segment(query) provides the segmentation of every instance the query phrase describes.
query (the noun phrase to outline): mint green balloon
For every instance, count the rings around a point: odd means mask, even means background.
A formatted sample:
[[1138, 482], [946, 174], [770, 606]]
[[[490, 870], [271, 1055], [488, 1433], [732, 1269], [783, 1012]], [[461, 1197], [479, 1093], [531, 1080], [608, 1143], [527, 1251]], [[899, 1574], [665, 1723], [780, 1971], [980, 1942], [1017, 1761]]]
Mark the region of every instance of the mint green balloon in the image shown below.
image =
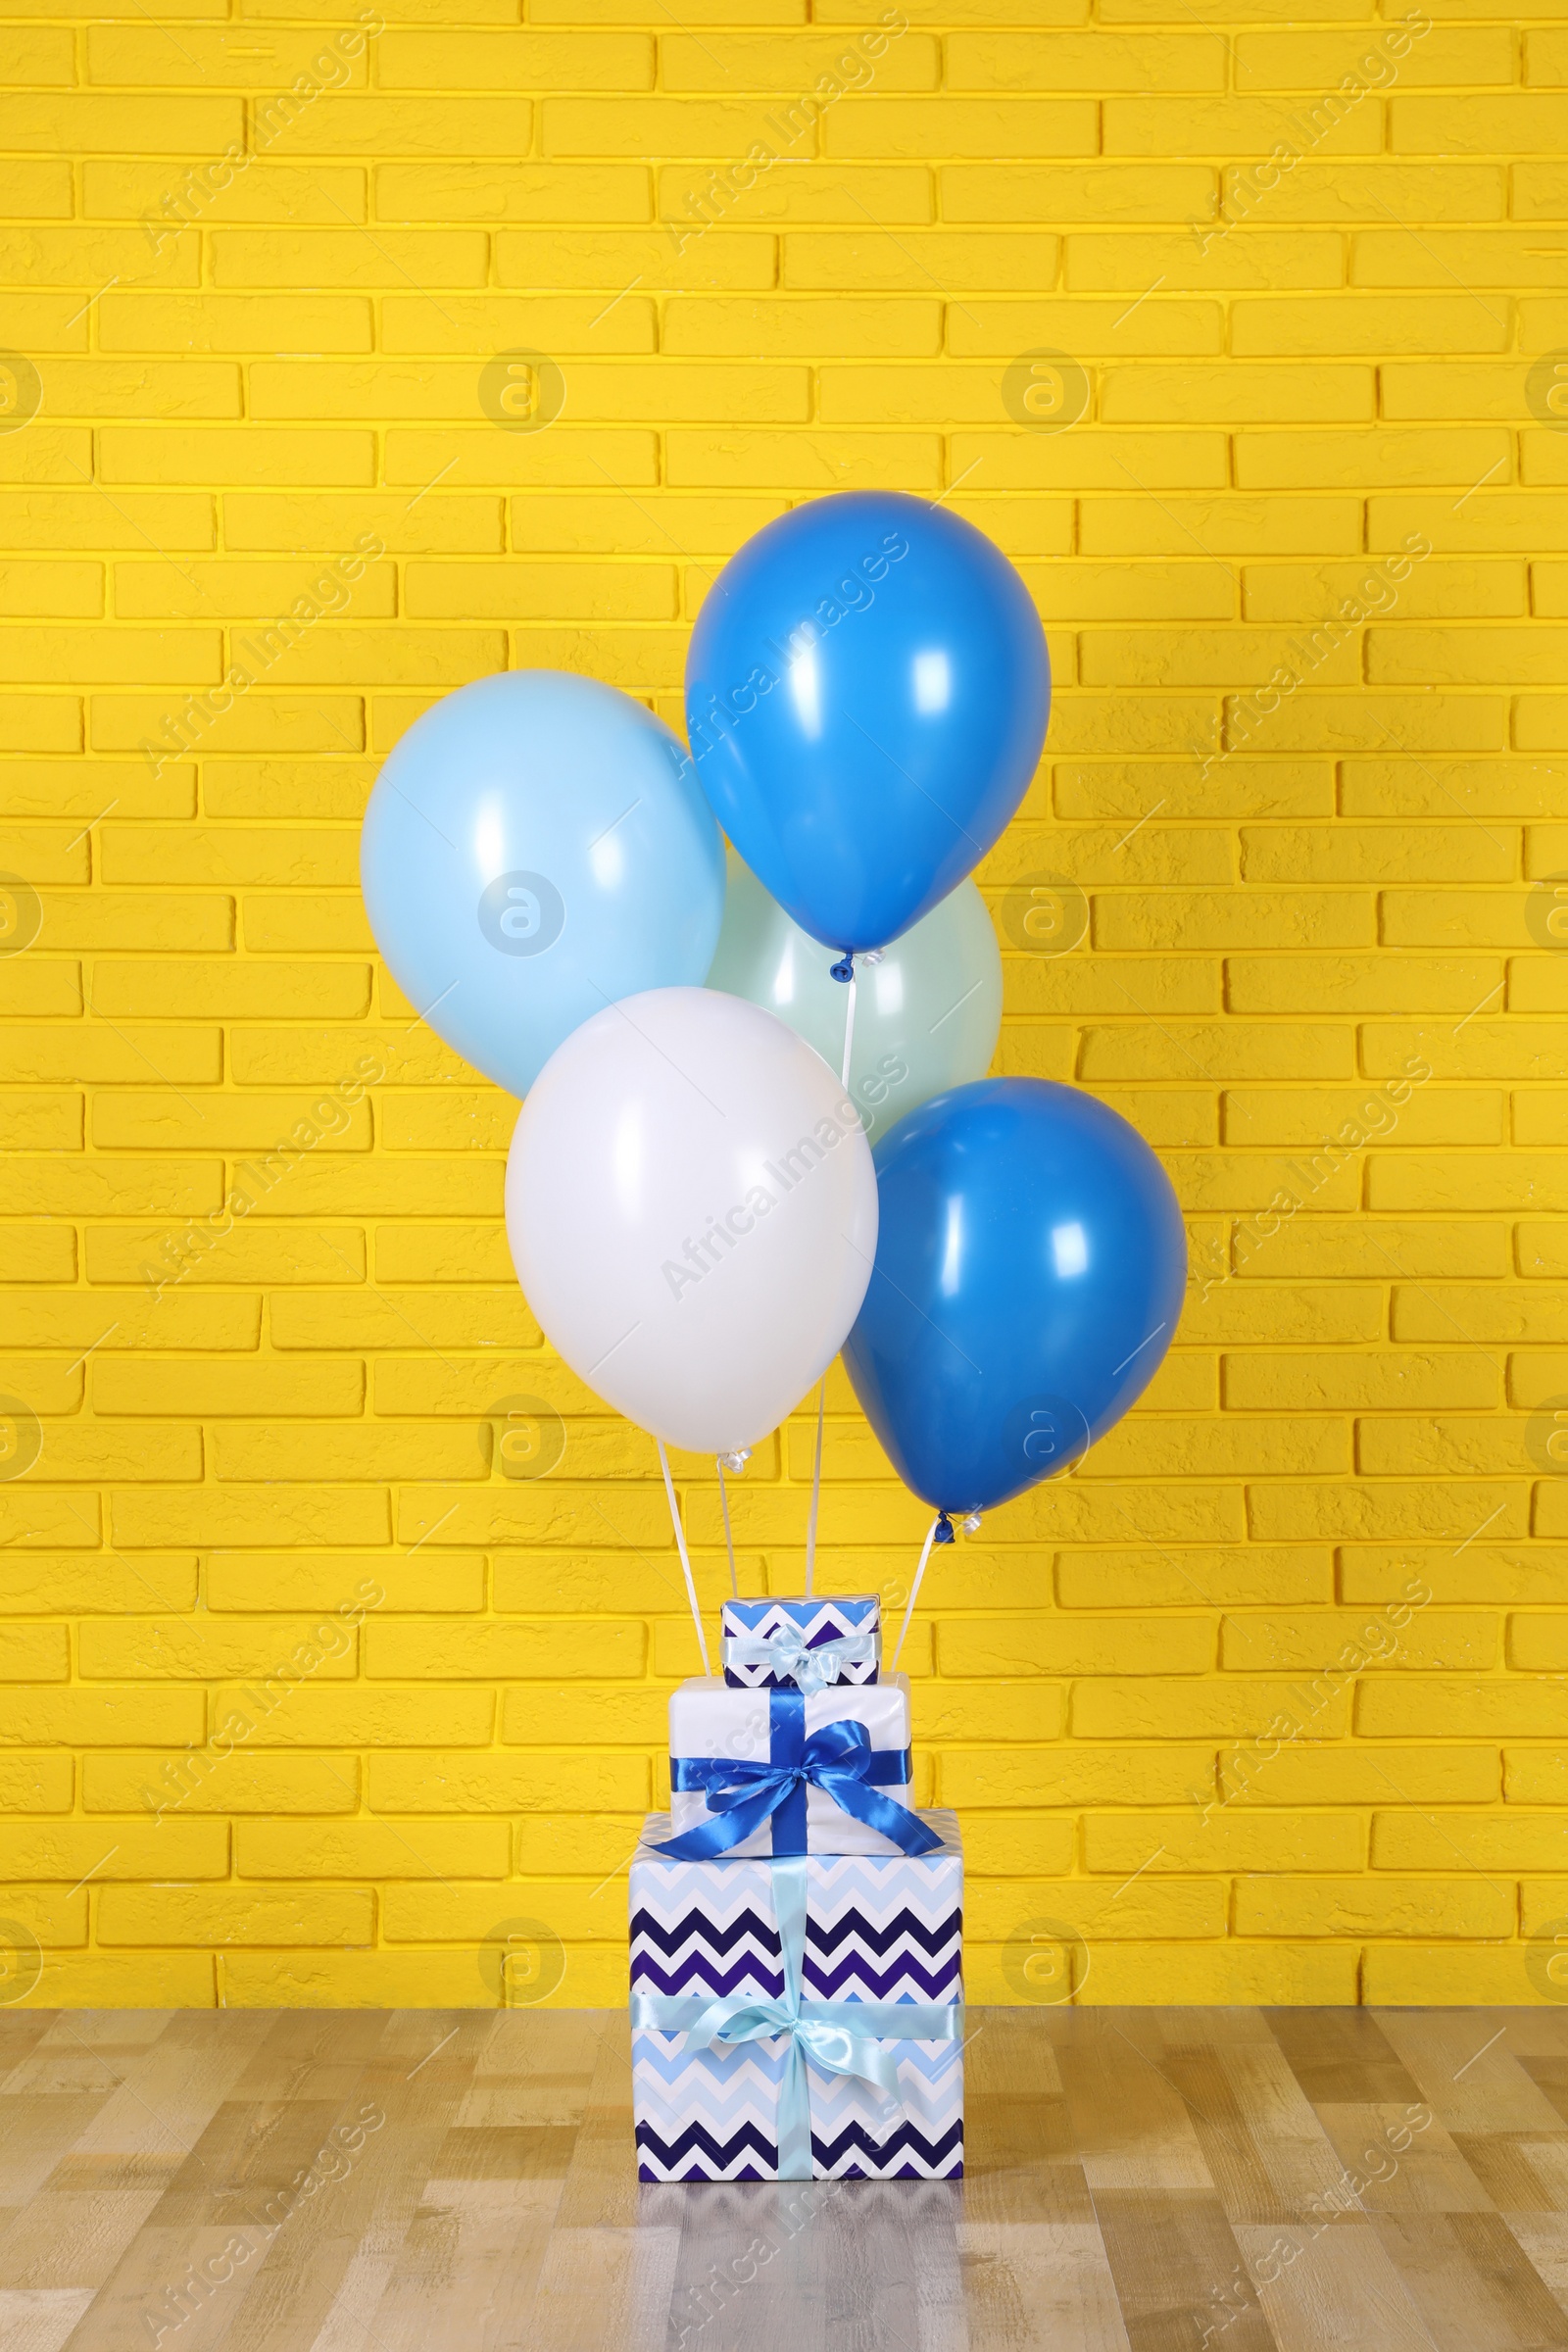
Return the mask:
[[[973, 881], [967, 879], [883, 951], [881, 962], [856, 961], [857, 998], [850, 1090], [870, 1135], [878, 1136], [929, 1097], [987, 1074], [999, 1038], [1002, 1007], [1002, 959], [990, 915]], [[840, 1071], [849, 989], [829, 974], [839, 952], [823, 946], [794, 922], [733, 851], [728, 851], [725, 915], [707, 985], [773, 1011]]]

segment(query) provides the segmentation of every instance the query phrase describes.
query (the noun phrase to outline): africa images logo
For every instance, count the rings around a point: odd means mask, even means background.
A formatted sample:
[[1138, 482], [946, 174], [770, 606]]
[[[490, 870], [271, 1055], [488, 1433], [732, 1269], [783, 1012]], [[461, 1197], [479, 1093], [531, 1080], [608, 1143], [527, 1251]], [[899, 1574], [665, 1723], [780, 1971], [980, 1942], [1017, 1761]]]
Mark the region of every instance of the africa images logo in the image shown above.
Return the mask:
[[547, 877], [527, 870], [513, 870], [496, 877], [481, 895], [477, 907], [479, 928], [490, 945], [505, 955], [527, 957], [544, 952], [554, 945], [564, 927], [565, 909], [561, 894]]

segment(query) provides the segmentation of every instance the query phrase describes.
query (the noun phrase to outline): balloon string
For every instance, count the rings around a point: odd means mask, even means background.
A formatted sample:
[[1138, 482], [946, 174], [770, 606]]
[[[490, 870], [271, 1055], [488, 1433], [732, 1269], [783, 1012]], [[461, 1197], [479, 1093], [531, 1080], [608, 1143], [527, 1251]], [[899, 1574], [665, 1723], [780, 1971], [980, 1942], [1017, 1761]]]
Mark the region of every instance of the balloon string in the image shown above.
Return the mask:
[[826, 1381], [827, 1376], [825, 1371], [819, 1385], [811, 1495], [807, 1540], [805, 1589], [808, 1598], [813, 1594], [814, 1566], [820, 1488]]
[[722, 1457], [715, 1457], [725, 1539], [733, 1597], [739, 1598], [738, 1583]]
[[951, 1544], [953, 1540], [951, 1525], [945, 1512], [939, 1511], [926, 1536], [900, 1632], [890, 1671], [896, 1673], [933, 1545], [940, 1540]]
[[710, 1676], [711, 1671], [695, 1584], [666, 1452], [662, 1440], [656, 1438], [659, 1455], [676, 1543], [679, 1554], [705, 1676]]
[[[825, 1371], [819, 1385], [811, 1494], [807, 1542], [805, 1588], [808, 1598], [813, 1594], [815, 1549], [819, 1509], [826, 1378]], [[841, 1080], [842, 1091], [848, 1095], [854, 1036], [857, 997], [857, 982], [852, 963], [848, 979], [845, 1034]]]

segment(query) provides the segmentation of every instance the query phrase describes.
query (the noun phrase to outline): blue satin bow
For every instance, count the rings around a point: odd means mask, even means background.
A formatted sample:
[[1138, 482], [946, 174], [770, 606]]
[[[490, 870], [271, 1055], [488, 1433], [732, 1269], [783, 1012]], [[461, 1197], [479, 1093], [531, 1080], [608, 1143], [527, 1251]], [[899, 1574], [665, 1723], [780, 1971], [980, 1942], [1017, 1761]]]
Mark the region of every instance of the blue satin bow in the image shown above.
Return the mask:
[[851, 1666], [877, 1663], [879, 1635], [872, 1631], [852, 1632], [813, 1645], [808, 1644], [797, 1626], [785, 1625], [768, 1635], [746, 1634], [725, 1636], [723, 1647], [724, 1667], [764, 1666], [778, 1679], [791, 1681], [804, 1694], [809, 1695], [837, 1683], [841, 1673]]
[[820, 1787], [844, 1811], [878, 1832], [907, 1856], [934, 1851], [942, 1842], [912, 1812], [880, 1792], [877, 1783], [906, 1786], [911, 1768], [907, 1751], [874, 1750], [863, 1723], [835, 1721], [805, 1737], [805, 1699], [799, 1690], [769, 1691], [770, 1756], [767, 1761], [717, 1757], [671, 1759], [671, 1787], [677, 1790], [699, 1789], [707, 1793], [710, 1818], [654, 1849], [676, 1860], [705, 1861], [728, 1852], [772, 1819], [774, 1856], [806, 1851], [806, 1788]]
[[812, 2167], [808, 2066], [867, 2082], [886, 2101], [898, 2097], [898, 2041], [961, 2041], [964, 2012], [958, 2005], [904, 2002], [817, 2002], [805, 1999], [802, 1984], [807, 1920], [806, 1862], [794, 1857], [771, 1866], [784, 1976], [783, 1998], [679, 1996], [634, 1993], [631, 2000], [632, 2029], [684, 2034], [698, 2046], [731, 2047], [750, 2041], [789, 2036], [777, 2110], [778, 2179], [810, 2179]]

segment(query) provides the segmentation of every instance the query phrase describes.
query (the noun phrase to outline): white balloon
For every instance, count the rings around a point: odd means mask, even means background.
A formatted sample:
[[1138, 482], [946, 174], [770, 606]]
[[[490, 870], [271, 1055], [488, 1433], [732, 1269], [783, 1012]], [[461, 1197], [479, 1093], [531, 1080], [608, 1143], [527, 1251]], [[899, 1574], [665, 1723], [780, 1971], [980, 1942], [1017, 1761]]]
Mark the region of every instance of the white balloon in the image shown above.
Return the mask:
[[857, 1112], [824, 1059], [773, 1014], [729, 995], [686, 986], [635, 994], [591, 1016], [557, 1049], [528, 1093], [513, 1136], [506, 1189], [507, 1236], [519, 1281], [551, 1345], [587, 1385], [634, 1421], [684, 1450], [721, 1454], [753, 1446], [777, 1427], [833, 1361], [858, 1313], [875, 1256], [879, 1212], [871, 1152]]

